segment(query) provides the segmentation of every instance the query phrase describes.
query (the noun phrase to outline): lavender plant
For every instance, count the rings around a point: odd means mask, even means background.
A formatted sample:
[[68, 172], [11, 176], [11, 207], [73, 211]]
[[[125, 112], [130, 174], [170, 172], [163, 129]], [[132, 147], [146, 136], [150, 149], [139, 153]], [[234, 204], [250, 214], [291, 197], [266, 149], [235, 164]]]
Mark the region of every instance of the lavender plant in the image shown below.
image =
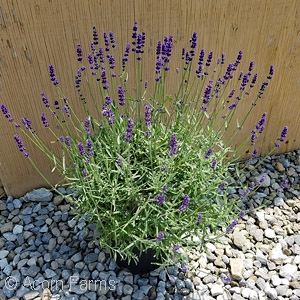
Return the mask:
[[[45, 93], [40, 93], [45, 109], [41, 116], [42, 125], [52, 134], [62, 150], [61, 154], [54, 152], [48, 142], [40, 138], [31, 121], [24, 117], [21, 125], [16, 122], [5, 105], [1, 105], [2, 114], [20, 131], [14, 138], [20, 150], [49, 184], [47, 176], [41, 173], [23, 144], [21, 135], [25, 134], [47, 157], [61, 174], [66, 184], [76, 189], [76, 197], [70, 199], [78, 217], [85, 216], [91, 224], [95, 224], [101, 246], [107, 248], [114, 256], [118, 255], [129, 260], [138, 258], [132, 249], [137, 248], [141, 253], [149, 248], [155, 249], [157, 257], [163, 257], [163, 263], [174, 263], [174, 259], [180, 260], [181, 254], [194, 247], [205, 246], [206, 242], [223, 234], [219, 228], [225, 228], [225, 232], [231, 232], [245, 212], [239, 210], [239, 203], [253, 192], [262, 182], [244, 187], [239, 199], [228, 199], [227, 190], [232, 186], [230, 171], [232, 164], [240, 159], [246, 148], [252, 147], [251, 159], [259, 155], [254, 143], [264, 130], [266, 121], [265, 112], [244, 143], [235, 148], [233, 141], [266, 89], [274, 73], [274, 66], [270, 67], [269, 74], [258, 90], [254, 88], [257, 84], [258, 74], [253, 72], [254, 62], [250, 62], [246, 72], [238, 71], [243, 54], [241, 50], [234, 62], [225, 65], [225, 53], [216, 58], [213, 52], [206, 54], [204, 49], [197, 50], [198, 37], [196, 31], [192, 34], [189, 47], [182, 49], [182, 65], [175, 68], [170, 64], [173, 48], [173, 36], [166, 36], [156, 45], [156, 62], [152, 78], [147, 81], [143, 76], [143, 64], [146, 59], [144, 51], [146, 45], [145, 32], [139, 32], [136, 21], [132, 31], [132, 42], [127, 44], [120, 58], [113, 32], [103, 34], [104, 46], [100, 46], [98, 34], [94, 26], [93, 39], [86, 61], [80, 44], [76, 48], [79, 66], [75, 79], [75, 86], [86, 117], [82, 119], [74, 112], [73, 103], [67, 99], [61, 88], [53, 66], [49, 66], [50, 78], [58, 93], [58, 99], [51, 105]], [[167, 86], [169, 72], [177, 72], [179, 84], [174, 95], [168, 94]], [[240, 102], [248, 100], [253, 97], [246, 115], [237, 119], [235, 115]], [[283, 143], [289, 128], [285, 127], [274, 145], [274, 149]], [[182, 265], [183, 271], [188, 268]], [[61, 131], [56, 130], [58, 124]]]

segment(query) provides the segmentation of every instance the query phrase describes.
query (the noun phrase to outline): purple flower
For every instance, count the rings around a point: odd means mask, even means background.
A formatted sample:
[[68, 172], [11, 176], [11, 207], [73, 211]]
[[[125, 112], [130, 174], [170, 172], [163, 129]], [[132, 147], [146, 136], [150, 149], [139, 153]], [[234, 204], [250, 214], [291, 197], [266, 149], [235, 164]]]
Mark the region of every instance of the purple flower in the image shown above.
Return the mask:
[[221, 64], [224, 64], [225, 62], [225, 53], [222, 53], [221, 58]]
[[194, 32], [190, 40], [191, 44], [191, 48], [194, 49], [197, 47], [197, 41], [198, 37], [196, 32]]
[[90, 128], [91, 123], [89, 118], [87, 117], [84, 122], [84, 128], [87, 135], [87, 136], [91, 136], [91, 126]]
[[268, 84], [268, 82], [263, 82], [260, 89], [257, 97], [260, 98], [262, 97], [260, 96], [262, 96], [265, 89]]
[[96, 28], [94, 25], [93, 30], [93, 39], [94, 43], [93, 41], [94, 45], [96, 45], [98, 44], [98, 34], [96, 30]]
[[155, 203], [159, 206], [161, 206], [165, 200], [165, 194], [158, 194], [153, 198], [157, 200], [157, 203]]
[[119, 104], [120, 106], [124, 106], [125, 104], [125, 93], [121, 85], [119, 87], [118, 85], [118, 90]]
[[106, 71], [104, 67], [102, 68], [101, 77], [102, 81], [103, 89], [106, 90], [109, 88], [107, 79], [106, 75]]
[[28, 119], [24, 117], [23, 119], [22, 117], [22, 122], [24, 125], [27, 131], [28, 130], [32, 130], [31, 123], [32, 122]]
[[232, 98], [235, 92], [234, 88], [230, 93], [228, 97], [231, 98]]
[[93, 143], [91, 139], [88, 139], [87, 142], [87, 148], [89, 156], [92, 156], [90, 157], [94, 156], [93, 147]]
[[222, 182], [219, 187], [220, 190], [223, 191], [225, 189], [226, 183], [227, 182]]
[[229, 284], [231, 282], [231, 278], [228, 277], [222, 274], [220, 277], [223, 282]]
[[239, 64], [242, 58], [243, 52], [244, 51], [240, 50], [235, 63], [234, 65], [236, 68]]
[[178, 147], [177, 138], [176, 134], [172, 134], [171, 137], [170, 144], [170, 148], [169, 155], [172, 156], [176, 154], [178, 150]]
[[214, 159], [211, 166], [212, 169], [215, 169], [216, 167], [217, 160], [215, 159]]
[[256, 82], [258, 74], [256, 74], [258, 73], [254, 74], [251, 81], [250, 88], [253, 88]]
[[227, 68], [226, 72], [223, 78], [224, 78], [224, 82], [225, 81], [229, 79], [232, 78], [232, 74], [231, 73], [233, 70], [234, 66], [233, 64], [229, 64]]
[[235, 107], [236, 109], [237, 103], [234, 103], [232, 104], [228, 107], [229, 110], [233, 110]]
[[180, 207], [179, 206], [179, 211], [181, 212], [187, 209], [190, 201], [190, 198], [189, 197], [186, 193], [183, 198], [183, 201]]
[[157, 238], [156, 237], [157, 242], [161, 242], [164, 238], [164, 233], [163, 232], [159, 232]]
[[202, 48], [200, 52], [198, 64], [199, 66], [197, 70], [196, 71], [197, 77], [200, 78], [200, 76], [203, 70], [203, 65], [205, 52], [203, 48]]
[[109, 32], [110, 42], [112, 46], [112, 48], [116, 48], [115, 40], [114, 35], [114, 33], [113, 32]]
[[145, 109], [145, 126], [150, 126], [152, 124], [151, 119], [151, 113], [152, 111], [150, 106], [146, 104], [144, 107]]
[[205, 89], [204, 95], [203, 98], [203, 104], [208, 104], [211, 98], [212, 86], [213, 81], [209, 81], [209, 82], [206, 88]]
[[79, 142], [81, 143], [78, 143], [78, 149], [80, 153], [80, 155], [84, 156], [87, 154], [85, 152], [83, 143]]
[[264, 126], [263, 126], [266, 121], [266, 112], [264, 112], [261, 118], [256, 126], [256, 130], [259, 130], [259, 133], [263, 133], [262, 132], [264, 128]]
[[205, 159], [208, 159], [212, 153], [214, 151], [212, 150], [214, 149], [210, 148], [205, 155]]
[[187, 272], [188, 268], [187, 266], [183, 266], [181, 269], [182, 272], [185, 273]]
[[77, 44], [76, 50], [77, 54], [77, 60], [80, 62], [82, 62], [82, 58], [83, 56], [82, 52], [82, 48], [80, 44]]
[[258, 152], [258, 150], [256, 147], [253, 151], [251, 156], [252, 156], [253, 159], [257, 154]]
[[202, 220], [203, 216], [201, 213], [200, 213], [197, 218], [197, 223], [198, 223]]
[[65, 140], [64, 136], [60, 136], [59, 139], [60, 142], [64, 143], [65, 141]]
[[173, 251], [177, 251], [181, 248], [179, 247], [181, 246], [177, 245], [173, 247]]
[[231, 223], [226, 229], [226, 233], [228, 233], [232, 231], [238, 223], [238, 219], [234, 219]]
[[70, 111], [68, 105], [65, 105], [63, 108], [63, 109], [65, 112], [68, 118], [70, 118], [71, 114], [70, 116]]
[[115, 67], [115, 60], [113, 56], [111, 55], [108, 56], [109, 61], [110, 69], [114, 69]]
[[29, 153], [24, 151], [26, 151], [26, 149], [21, 139], [18, 135], [14, 135], [14, 138], [17, 144], [20, 151], [21, 152], [25, 152], [24, 155], [27, 159], [29, 157]]
[[71, 138], [68, 136], [65, 137], [65, 142], [67, 145], [67, 146], [71, 147], [72, 145]]
[[[240, 199], [242, 199], [246, 196], [253, 191], [255, 185], [254, 182], [251, 182], [248, 187], [246, 191], [245, 191], [241, 194]], [[263, 177], [265, 175], [264, 173]], [[260, 185], [260, 182], [259, 183]]]
[[130, 44], [127, 44], [125, 49], [124, 54], [122, 61], [122, 69], [124, 72], [126, 64], [128, 60], [128, 56], [130, 51]]
[[240, 219], [244, 218], [245, 214], [245, 212], [246, 211], [242, 210], [239, 215], [239, 218], [242, 218]]
[[50, 78], [54, 85], [54, 86], [58, 86], [58, 84], [59, 84], [57, 79], [55, 75], [55, 71], [53, 66], [51, 63], [49, 66], [49, 72]]
[[82, 172], [83, 175], [85, 180], [89, 179], [88, 178], [88, 173], [86, 169], [83, 169]]
[[281, 134], [281, 135], [277, 140], [281, 142], [285, 142], [284, 141], [287, 135], [288, 131], [288, 126], [285, 126], [282, 131]]
[[4, 104], [1, 105], [1, 109], [2, 113], [6, 116], [5, 117], [9, 119], [9, 122], [13, 122], [14, 120], [15, 119], [11, 118], [11, 116], [7, 108]]
[[288, 183], [288, 179], [284, 179], [282, 183], [281, 184], [279, 189], [277, 189], [277, 192], [279, 192], [283, 190], [287, 185]]
[[44, 112], [42, 112], [41, 119], [42, 122], [45, 127], [46, 128], [50, 126], [48, 122], [47, 121], [46, 116]]
[[162, 169], [163, 172], [166, 173], [168, 172], [168, 170], [167, 166], [163, 166]]
[[212, 62], [213, 52], [209, 52], [206, 64], [206, 66], [210, 66], [211, 60]]
[[249, 81], [248, 77], [249, 79], [249, 74], [247, 73], [245, 74], [244, 74], [242, 82], [240, 88], [241, 92], [243, 89], [244, 91], [247, 84]]
[[122, 161], [123, 159], [120, 155], [117, 162], [117, 164], [120, 168], [122, 165]]
[[165, 184], [162, 188], [162, 190], [165, 194], [167, 187]]
[[132, 132], [134, 127], [134, 123], [133, 119], [129, 118], [128, 121], [126, 133], [125, 140], [123, 141], [128, 142], [132, 141]]
[[[250, 61], [249, 67], [248, 70], [250, 72], [253, 70], [254, 66], [254, 61]], [[249, 76], [250, 76], [250, 75], [248, 72]]]
[[272, 65], [271, 64], [269, 74], [267, 78], [267, 79], [271, 80], [274, 73], [274, 66]]

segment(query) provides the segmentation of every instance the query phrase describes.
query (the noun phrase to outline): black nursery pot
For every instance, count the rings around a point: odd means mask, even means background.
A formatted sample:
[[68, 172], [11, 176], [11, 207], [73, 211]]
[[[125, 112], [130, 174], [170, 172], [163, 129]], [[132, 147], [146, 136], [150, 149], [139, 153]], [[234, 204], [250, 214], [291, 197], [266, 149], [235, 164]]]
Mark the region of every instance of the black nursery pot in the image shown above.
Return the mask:
[[159, 258], [154, 257], [156, 252], [154, 249], [148, 249], [144, 252], [140, 253], [138, 249], [134, 247], [133, 252], [133, 253], [137, 255], [139, 258], [137, 265], [134, 260], [131, 260], [129, 264], [127, 260], [121, 260], [120, 256], [118, 254], [116, 262], [119, 267], [128, 269], [132, 274], [142, 274], [149, 273], [154, 270], [158, 268], [159, 266], [152, 263], [162, 263], [162, 259], [157, 259]]

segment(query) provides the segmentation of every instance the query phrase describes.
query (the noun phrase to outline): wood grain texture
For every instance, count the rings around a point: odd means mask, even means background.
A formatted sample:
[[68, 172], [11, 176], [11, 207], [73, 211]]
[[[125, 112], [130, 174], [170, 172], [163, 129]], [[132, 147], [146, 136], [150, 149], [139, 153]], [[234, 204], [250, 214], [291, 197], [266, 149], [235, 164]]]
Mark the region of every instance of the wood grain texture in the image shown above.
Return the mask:
[[[145, 53], [153, 57], [145, 67], [145, 76], [149, 81], [153, 80], [156, 42], [166, 35], [173, 35], [175, 51], [172, 61], [173, 68], [180, 64], [180, 56], [181, 48], [189, 45], [188, 40], [195, 30], [199, 36], [199, 47], [219, 54], [226, 52], [227, 62], [234, 61], [240, 48], [244, 51], [243, 67], [247, 68], [250, 60], [255, 60], [255, 69], [262, 81], [267, 75], [271, 64], [275, 64], [275, 75], [269, 88], [245, 126], [243, 138], [252, 128], [265, 110], [268, 114], [267, 128], [258, 145], [261, 154], [265, 154], [270, 150], [284, 125], [289, 125], [288, 143], [278, 150], [283, 152], [300, 147], [299, 103], [300, 87], [300, 2], [296, 0], [251, 0], [247, 1], [233, 0], [166, 0], [162, 1], [128, 0], [103, 0], [99, 1], [85, 0], [51, 0], [34, 1], [2, 0], [0, 6], [0, 93], [1, 103], [5, 103], [16, 120], [24, 116], [32, 120], [39, 132], [47, 137], [47, 133], [40, 123], [40, 115], [43, 109], [39, 94], [44, 91], [52, 101], [57, 98], [55, 90], [51, 85], [48, 74], [48, 64], [53, 64], [63, 90], [75, 107], [79, 107], [77, 94], [73, 84], [78, 65], [76, 59], [76, 44], [81, 43], [86, 54], [92, 39], [92, 27], [96, 26], [101, 40], [103, 31], [113, 31], [121, 54], [127, 42], [130, 42], [132, 25], [135, 20], [139, 22], [139, 30], [146, 32], [147, 39]], [[1, 116], [0, 121], [0, 179], [7, 194], [17, 197], [32, 189], [46, 185], [31, 165], [19, 152], [13, 139], [16, 129]], [[57, 181], [59, 175], [50, 173], [52, 167], [41, 154], [23, 139], [32, 157], [53, 184]], [[246, 108], [250, 103], [241, 103], [241, 114]], [[168, 86], [170, 94], [173, 86]]]

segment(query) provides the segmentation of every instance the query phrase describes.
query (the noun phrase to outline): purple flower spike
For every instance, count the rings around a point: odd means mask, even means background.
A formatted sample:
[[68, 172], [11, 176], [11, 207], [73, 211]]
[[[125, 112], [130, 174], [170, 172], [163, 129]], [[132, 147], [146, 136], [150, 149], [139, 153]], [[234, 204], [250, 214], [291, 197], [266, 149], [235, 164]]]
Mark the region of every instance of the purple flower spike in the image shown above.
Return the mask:
[[287, 135], [288, 131], [288, 126], [285, 126], [282, 131], [281, 135], [277, 140], [281, 142], [285, 142], [284, 141]]
[[156, 237], [157, 242], [161, 242], [164, 238], [164, 233], [163, 232], [159, 232], [157, 238]]
[[271, 80], [274, 73], [274, 67], [272, 64], [270, 67], [269, 76], [267, 77], [270, 81]]
[[83, 143], [78, 143], [78, 149], [80, 153], [80, 155], [84, 156], [87, 154], [85, 152]]
[[91, 136], [91, 126], [90, 128], [91, 123], [89, 118], [86, 118], [84, 124], [85, 131], [87, 135], [87, 136]]
[[[249, 67], [248, 71], [251, 72], [253, 70], [254, 66], [254, 61], [250, 61]], [[250, 77], [250, 74], [249, 75]]]
[[88, 139], [87, 142], [87, 148], [89, 156], [93, 157], [94, 156], [93, 147], [93, 143], [91, 139]]
[[71, 138], [68, 136], [66, 136], [65, 138], [65, 142], [69, 148], [70, 147], [72, 146]]
[[180, 207], [179, 206], [179, 211], [182, 212], [187, 209], [190, 201], [190, 198], [189, 197], [186, 193], [183, 198], [183, 201]]
[[49, 66], [49, 72], [50, 78], [54, 85], [54, 86], [58, 86], [59, 84], [57, 79], [55, 75], [55, 71], [53, 66], [51, 63]]
[[220, 190], [223, 191], [225, 189], [226, 183], [227, 182], [222, 182], [219, 187]]
[[11, 116], [7, 108], [3, 103], [1, 106], [1, 110], [3, 114], [4, 114], [7, 119], [9, 119], [9, 122], [13, 122], [14, 120], [14, 118], [11, 118]]
[[83, 175], [85, 180], [89, 179], [88, 178], [88, 173], [86, 169], [83, 169], [82, 172]]
[[202, 220], [203, 216], [201, 213], [198, 215], [197, 222], [198, 223]]
[[155, 203], [159, 206], [160, 206], [164, 203], [165, 199], [165, 194], [158, 194], [153, 198], [157, 200], [157, 203]]
[[146, 104], [144, 107], [145, 109], [145, 126], [150, 126], [152, 124], [151, 119], [151, 113], [152, 111], [150, 106]]
[[217, 161], [215, 158], [212, 163], [211, 168], [214, 169], [216, 168]]
[[96, 30], [96, 28], [94, 25], [93, 30], [93, 39], [94, 43], [93, 41], [94, 45], [96, 45], [98, 44], [98, 34]]
[[213, 81], [210, 80], [206, 88], [205, 89], [204, 95], [203, 98], [203, 104], [208, 104], [211, 98], [212, 86]]
[[77, 50], [76, 48], [77, 54], [77, 61], [82, 62], [83, 56], [82, 52], [82, 48], [80, 44], [77, 44]]
[[226, 233], [228, 233], [232, 231], [233, 231], [233, 230], [238, 223], [238, 219], [234, 219], [231, 223], [226, 229]]
[[44, 112], [42, 112], [41, 119], [42, 122], [45, 127], [46, 128], [50, 126], [48, 122], [47, 121], [46, 116]]
[[205, 155], [205, 159], [208, 159], [212, 153], [214, 151], [212, 150], [214, 149], [210, 148]]
[[25, 152], [24, 155], [27, 159], [29, 157], [29, 153], [24, 151], [26, 151], [26, 148], [25, 148], [23, 143], [21, 139], [18, 135], [14, 135], [14, 138], [17, 144], [20, 151], [21, 152]]
[[172, 134], [171, 136], [170, 145], [170, 150], [169, 155], [172, 156], [176, 154], [178, 150], [178, 147], [177, 138], [176, 134]]
[[239, 218], [242, 218], [240, 219], [244, 218], [245, 214], [245, 212], [246, 211], [242, 210], [239, 215]]
[[133, 119], [129, 118], [128, 121], [128, 123], [126, 133], [125, 140], [123, 141], [127, 142], [131, 142], [132, 140], [132, 132], [134, 127], [134, 123]]
[[32, 122], [28, 119], [24, 117], [23, 119], [22, 117], [22, 122], [24, 125], [27, 131], [28, 130], [32, 130], [31, 123]]
[[255, 147], [254, 152], [253, 150], [251, 157], [252, 155], [252, 158], [256, 157], [257, 153], [258, 153], [258, 149], [256, 148]]
[[173, 251], [177, 251], [181, 248], [179, 247], [181, 246], [177, 245], [173, 247]]
[[125, 92], [122, 87], [121, 84], [119, 87], [118, 85], [118, 90], [119, 104], [120, 106], [124, 106], [125, 104]]

